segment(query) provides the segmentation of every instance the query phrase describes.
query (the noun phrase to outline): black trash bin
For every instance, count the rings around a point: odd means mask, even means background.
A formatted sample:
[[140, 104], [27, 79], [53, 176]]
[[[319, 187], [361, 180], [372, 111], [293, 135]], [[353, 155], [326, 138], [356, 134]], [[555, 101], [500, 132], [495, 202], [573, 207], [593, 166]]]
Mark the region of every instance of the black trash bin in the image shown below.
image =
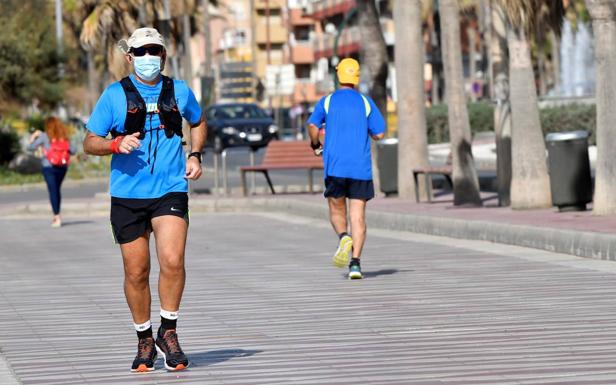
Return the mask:
[[381, 191], [387, 195], [398, 193], [398, 138], [389, 138], [380, 140], [376, 143], [378, 155], [378, 163], [380, 187]]
[[572, 132], [550, 133], [546, 137], [552, 201], [554, 205], [558, 207], [559, 211], [581, 211], [586, 210], [586, 205], [592, 201], [592, 185], [588, 147], [588, 131], [573, 131]]

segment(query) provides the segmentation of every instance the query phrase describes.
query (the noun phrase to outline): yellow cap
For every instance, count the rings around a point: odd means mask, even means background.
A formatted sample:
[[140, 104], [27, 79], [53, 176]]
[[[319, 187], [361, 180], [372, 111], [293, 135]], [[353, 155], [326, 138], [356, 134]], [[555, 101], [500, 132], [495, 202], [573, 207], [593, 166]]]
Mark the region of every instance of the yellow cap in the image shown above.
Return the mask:
[[360, 66], [358, 62], [354, 59], [350, 58], [345, 58], [340, 62], [336, 68], [337, 72], [338, 79], [340, 84], [349, 84], [358, 85], [360, 77]]

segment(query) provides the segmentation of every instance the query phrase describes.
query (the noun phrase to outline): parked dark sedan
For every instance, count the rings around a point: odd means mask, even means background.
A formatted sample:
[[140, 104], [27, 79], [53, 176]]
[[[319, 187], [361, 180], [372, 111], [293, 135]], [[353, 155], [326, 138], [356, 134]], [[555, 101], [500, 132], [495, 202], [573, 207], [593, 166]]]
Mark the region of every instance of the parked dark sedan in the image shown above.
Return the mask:
[[234, 103], [230, 104], [218, 104], [210, 106], [206, 110], [206, 115], [208, 126], [208, 146], [212, 147], [217, 153], [228, 147], [248, 146], [254, 149], [266, 146], [270, 140], [278, 137], [278, 128], [274, 123], [272, 118], [263, 110], [255, 104], [245, 103]]

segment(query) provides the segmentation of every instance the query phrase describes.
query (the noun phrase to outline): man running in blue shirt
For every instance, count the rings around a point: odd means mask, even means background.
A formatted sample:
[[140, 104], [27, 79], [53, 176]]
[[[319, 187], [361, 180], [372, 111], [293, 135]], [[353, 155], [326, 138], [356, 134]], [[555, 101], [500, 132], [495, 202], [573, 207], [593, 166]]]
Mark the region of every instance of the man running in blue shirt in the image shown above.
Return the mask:
[[[102, 156], [112, 154], [110, 182], [112, 231], [122, 253], [125, 273], [124, 290], [138, 337], [138, 351], [131, 368], [132, 372], [147, 372], [153, 370], [157, 352], [163, 356], [165, 368], [170, 371], [185, 369], [190, 363], [179, 345], [176, 329], [179, 307], [185, 283], [184, 258], [188, 224], [188, 180], [196, 180], [202, 175], [201, 154], [206, 136], [206, 123], [193, 93], [186, 83], [161, 75], [166, 59], [165, 45], [162, 36], [154, 28], [139, 28], [127, 40], [119, 43], [126, 51], [126, 60], [132, 65], [134, 74], [110, 85], [100, 97], [87, 124], [88, 133], [84, 141], [84, 151], [89, 154]], [[155, 237], [156, 251], [160, 267], [158, 290], [161, 307], [161, 325], [154, 341], [150, 319], [151, 299], [149, 282], [150, 264], [149, 238], [152, 232]], [[182, 118], [191, 125], [190, 138], [191, 151], [186, 159], [182, 147]]]
[[[330, 221], [339, 239], [338, 248], [333, 258], [334, 264], [338, 267], [349, 265], [349, 279], [362, 279], [360, 258], [366, 235], [365, 212], [366, 202], [374, 197], [374, 190], [372, 178], [370, 137], [375, 140], [384, 138], [385, 122], [379, 110], [371, 99], [356, 91], [355, 87], [359, 84], [360, 72], [360, 65], [355, 59], [347, 58], [342, 60], [336, 68], [340, 89], [320, 100], [316, 105], [308, 123], [311, 145], [316, 155], [322, 150], [324, 165], [325, 189], [324, 197], [328, 198]], [[319, 128], [325, 123], [325, 142], [323, 147], [319, 140]], [[349, 202], [349, 210], [351, 226], [351, 236], [347, 231], [347, 198]]]

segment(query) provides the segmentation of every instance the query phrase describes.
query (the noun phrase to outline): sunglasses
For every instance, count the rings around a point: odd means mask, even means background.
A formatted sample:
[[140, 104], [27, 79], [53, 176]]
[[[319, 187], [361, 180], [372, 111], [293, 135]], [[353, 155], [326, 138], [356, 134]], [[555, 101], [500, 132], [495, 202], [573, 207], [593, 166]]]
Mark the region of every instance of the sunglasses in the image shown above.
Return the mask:
[[133, 56], [138, 57], [144, 56], [147, 52], [149, 55], [156, 56], [161, 56], [163, 52], [163, 47], [161, 46], [156, 45], [152, 46], [146, 47], [131, 48], [130, 52]]

